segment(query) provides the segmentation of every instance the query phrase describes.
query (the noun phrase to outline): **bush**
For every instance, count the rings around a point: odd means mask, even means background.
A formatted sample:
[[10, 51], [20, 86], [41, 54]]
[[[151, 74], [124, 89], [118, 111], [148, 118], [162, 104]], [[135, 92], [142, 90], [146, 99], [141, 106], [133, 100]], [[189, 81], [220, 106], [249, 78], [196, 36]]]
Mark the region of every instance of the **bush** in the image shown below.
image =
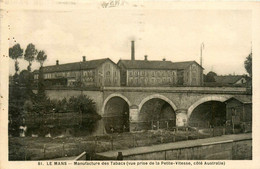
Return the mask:
[[72, 111], [77, 112], [79, 112], [81, 115], [81, 121], [80, 128], [85, 130], [91, 133], [92, 132], [93, 132], [96, 126], [97, 121], [101, 119], [101, 117], [96, 111], [96, 106], [94, 101], [88, 97], [84, 95], [78, 95], [80, 96], [70, 98], [67, 104], [68, 104], [67, 107], [72, 109]]
[[[92, 133], [96, 129], [97, 121], [101, 119], [101, 116], [97, 114], [96, 109], [95, 102], [83, 94], [79, 96], [70, 98], [68, 102], [66, 98], [62, 100], [51, 100], [45, 97], [40, 99], [38, 97], [34, 102], [32, 107], [29, 101], [24, 107], [30, 111], [33, 106], [31, 114], [28, 114], [26, 122], [29, 130], [28, 131], [36, 133], [40, 136], [44, 136], [46, 134], [50, 133], [55, 135], [62, 134], [62, 132], [69, 128], [73, 128], [73, 134], [77, 135], [81, 135], [80, 133], [84, 133], [83, 135], [87, 135]], [[52, 126], [52, 128], [48, 127]]]

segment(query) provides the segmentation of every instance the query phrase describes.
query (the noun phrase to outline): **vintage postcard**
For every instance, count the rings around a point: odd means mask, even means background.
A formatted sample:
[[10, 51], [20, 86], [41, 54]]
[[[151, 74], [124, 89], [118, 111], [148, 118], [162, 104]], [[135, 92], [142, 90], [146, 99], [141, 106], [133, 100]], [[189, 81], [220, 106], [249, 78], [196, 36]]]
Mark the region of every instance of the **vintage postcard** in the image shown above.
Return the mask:
[[0, 3], [0, 27], [1, 47], [0, 72], [1, 144], [0, 168], [84, 168], [119, 167], [142, 168], [160, 167], [166, 168], [259, 168], [258, 122], [259, 80], [258, 74], [259, 54], [260, 3], [247, 1], [241, 2], [177, 1], [125, 0], [3, 0]]

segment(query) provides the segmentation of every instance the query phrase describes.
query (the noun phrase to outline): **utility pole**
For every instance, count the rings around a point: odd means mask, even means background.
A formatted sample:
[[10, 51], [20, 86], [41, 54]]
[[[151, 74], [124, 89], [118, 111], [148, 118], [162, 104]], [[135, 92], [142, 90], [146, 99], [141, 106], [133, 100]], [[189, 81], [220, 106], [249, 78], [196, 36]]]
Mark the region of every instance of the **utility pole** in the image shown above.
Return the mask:
[[202, 60], [203, 62], [202, 57], [202, 52], [204, 49], [204, 42], [201, 43], [200, 52], [200, 66], [202, 67], [201, 71], [202, 69], [201, 76], [202, 76], [201, 79], [201, 85], [203, 85], [203, 80], [204, 82], [203, 75], [203, 69]]
[[204, 42], [201, 43], [200, 54], [200, 64], [202, 68], [202, 52], [204, 48]]

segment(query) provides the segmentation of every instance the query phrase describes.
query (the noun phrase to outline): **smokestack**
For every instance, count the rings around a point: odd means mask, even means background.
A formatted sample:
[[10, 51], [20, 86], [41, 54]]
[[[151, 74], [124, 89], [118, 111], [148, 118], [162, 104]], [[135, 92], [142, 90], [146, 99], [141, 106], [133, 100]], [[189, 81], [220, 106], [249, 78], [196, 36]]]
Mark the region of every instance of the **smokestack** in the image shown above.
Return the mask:
[[59, 65], [59, 60], [56, 60], [56, 65]]
[[83, 62], [87, 61], [86, 60], [86, 56], [81, 57], [83, 58]]
[[147, 60], [147, 57], [149, 56], [145, 55], [144, 58], [144, 60]]
[[135, 46], [134, 41], [131, 41], [131, 60], [135, 60]]

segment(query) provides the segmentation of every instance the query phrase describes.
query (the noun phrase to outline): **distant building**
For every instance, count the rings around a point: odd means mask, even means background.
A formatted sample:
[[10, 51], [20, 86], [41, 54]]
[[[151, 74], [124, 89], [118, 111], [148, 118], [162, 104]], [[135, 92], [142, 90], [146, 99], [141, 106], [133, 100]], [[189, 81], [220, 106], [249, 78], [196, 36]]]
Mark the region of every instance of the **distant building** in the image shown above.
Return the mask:
[[244, 129], [248, 131], [250, 131], [252, 130], [251, 126], [252, 120], [252, 98], [249, 98], [245, 96], [235, 96], [225, 101], [226, 105], [226, 119], [228, 122], [229, 120], [231, 124], [236, 125], [240, 125], [242, 124]]
[[[86, 61], [85, 55], [83, 57], [83, 61], [79, 62], [63, 64], [59, 64], [58, 60], [56, 61], [56, 65], [43, 67], [44, 79], [47, 84], [46, 86], [58, 85], [63, 86], [97, 87], [108, 86], [130, 86], [128, 87], [138, 86], [202, 86], [203, 69], [198, 63], [194, 61], [180, 62], [175, 62], [167, 61], [164, 59], [160, 61], [159, 60], [153, 61], [148, 60], [146, 55], [144, 60], [135, 60], [135, 54], [134, 41], [132, 41], [131, 52], [131, 60], [121, 60], [116, 64], [108, 58], [104, 59]], [[39, 77], [39, 72], [37, 69], [34, 73], [34, 79], [37, 81]]]
[[245, 84], [250, 80], [249, 77], [248, 77], [241, 75], [228, 75], [224, 76], [215, 76], [214, 78], [216, 82], [217, 83], [227, 85], [243, 85]]
[[203, 70], [204, 68], [195, 61], [187, 61], [185, 62], [174, 62], [173, 64], [173, 68], [177, 70], [177, 74], [178, 78], [177, 82], [181, 85], [183, 79], [183, 85], [186, 86], [202, 86], [203, 84]]
[[178, 62], [172, 63], [174, 62], [164, 60], [162, 61], [149, 61], [146, 55], [144, 60], [121, 60], [117, 63], [120, 68], [121, 72], [121, 85], [124, 86], [201, 86], [202, 71], [203, 69], [198, 63], [194, 61], [182, 62]]
[[[109, 58], [96, 60], [86, 61], [85, 57], [83, 57], [83, 61], [79, 62], [64, 64], [59, 64], [58, 60], [56, 61], [56, 65], [43, 67], [44, 78], [45, 82], [50, 85], [67, 86], [88, 86], [92, 87], [111, 86], [120, 86], [120, 71], [117, 65], [112, 61]], [[34, 79], [37, 81], [39, 77], [39, 72], [37, 69], [34, 73]]]
[[[208, 82], [204, 81], [204, 86], [218, 87], [227, 86], [248, 87], [250, 88], [252, 85], [252, 78], [248, 76], [244, 75], [222, 75], [220, 76], [214, 76], [214, 81], [210, 82]], [[205, 78], [204, 79], [205, 81]]]
[[198, 63], [194, 61], [182, 62], [175, 62], [167, 61], [164, 59], [161, 61], [155, 60], [157, 61], [152, 61], [148, 60], [148, 56], [146, 55], [144, 56], [144, 60], [135, 60], [135, 51], [134, 41], [131, 42], [131, 60], [121, 60], [116, 64], [120, 67], [121, 83], [122, 86], [202, 86], [203, 69]]

